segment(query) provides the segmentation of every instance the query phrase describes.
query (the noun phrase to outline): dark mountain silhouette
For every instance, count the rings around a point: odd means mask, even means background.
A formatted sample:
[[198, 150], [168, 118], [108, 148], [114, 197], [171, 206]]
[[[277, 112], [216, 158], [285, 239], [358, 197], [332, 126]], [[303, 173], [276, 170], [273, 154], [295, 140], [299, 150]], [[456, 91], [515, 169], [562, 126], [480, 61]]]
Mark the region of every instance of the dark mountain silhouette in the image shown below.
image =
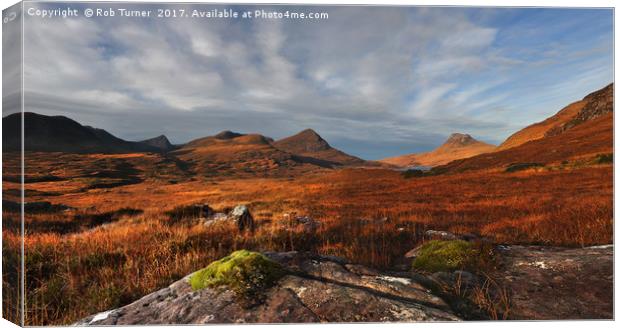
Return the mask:
[[[116, 137], [104, 130], [82, 125], [75, 121], [63, 116], [48, 116], [25, 111], [24, 116], [24, 146], [26, 151], [63, 152], [72, 153], [119, 153], [142, 152], [159, 151], [158, 148], [137, 142], [126, 141]], [[6, 151], [15, 151], [21, 149], [20, 131], [21, 121], [21, 113], [14, 113], [3, 118], [3, 146]]]
[[323, 139], [318, 133], [311, 129], [306, 129], [297, 134], [274, 142], [273, 145], [279, 149], [306, 159], [311, 161], [312, 159], [336, 165], [367, 165], [368, 162], [356, 157], [343, 152], [330, 146], [328, 142]]
[[169, 142], [168, 138], [164, 135], [160, 135], [160, 136], [145, 140], [139, 142], [143, 144], [144, 144], [160, 149], [160, 150], [165, 152], [173, 150], [177, 148]]

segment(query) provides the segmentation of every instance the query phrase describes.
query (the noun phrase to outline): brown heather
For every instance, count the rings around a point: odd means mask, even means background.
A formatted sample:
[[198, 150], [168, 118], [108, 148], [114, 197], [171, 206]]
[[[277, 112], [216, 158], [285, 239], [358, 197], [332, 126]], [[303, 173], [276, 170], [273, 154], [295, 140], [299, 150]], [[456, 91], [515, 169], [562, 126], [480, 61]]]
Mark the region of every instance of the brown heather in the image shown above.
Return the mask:
[[[29, 190], [63, 191], [55, 196], [31, 196], [28, 201], [45, 200], [78, 208], [78, 213], [110, 213], [128, 206], [145, 211], [136, 215], [122, 215], [114, 222], [64, 233], [60, 222], [74, 222], [77, 218], [65, 212], [29, 215], [25, 226], [27, 304], [26, 323], [30, 325], [69, 324], [82, 317], [129, 303], [182, 277], [237, 249], [264, 251], [311, 251], [344, 257], [351, 261], [379, 268], [388, 268], [401, 263], [403, 254], [422, 241], [422, 233], [427, 229], [448, 230], [457, 233], [472, 232], [494, 238], [496, 242], [572, 246], [582, 246], [612, 243], [612, 165], [605, 164], [554, 170], [532, 170], [513, 173], [484, 171], [406, 179], [398, 172], [379, 169], [345, 169], [311, 174], [297, 178], [255, 178], [220, 180], [189, 180], [173, 184], [154, 180], [108, 189], [96, 189], [78, 193], [68, 192], [76, 181], [33, 182], [26, 185]], [[205, 202], [220, 210], [241, 203], [248, 204], [258, 222], [256, 232], [239, 234], [233, 226], [170, 225], [164, 212], [177, 206]], [[289, 227], [283, 218], [284, 212], [315, 217], [322, 224], [313, 235], [299, 227]], [[3, 237], [6, 250], [19, 248], [19, 236], [5, 228]], [[43, 231], [46, 226], [60, 227], [52, 233]], [[10, 215], [5, 213], [5, 225], [11, 225]], [[16, 187], [5, 181], [5, 190]]]

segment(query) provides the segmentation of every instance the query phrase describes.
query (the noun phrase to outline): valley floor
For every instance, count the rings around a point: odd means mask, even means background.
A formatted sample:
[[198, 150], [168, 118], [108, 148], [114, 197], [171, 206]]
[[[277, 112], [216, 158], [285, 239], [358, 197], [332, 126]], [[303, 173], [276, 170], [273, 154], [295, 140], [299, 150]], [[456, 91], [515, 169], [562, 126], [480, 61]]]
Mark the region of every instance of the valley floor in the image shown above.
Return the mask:
[[[27, 166], [26, 197], [28, 203], [49, 202], [54, 206], [42, 204], [26, 216], [27, 325], [68, 324], [88, 315], [128, 304], [179, 279], [236, 249], [242, 248], [260, 251], [310, 251], [318, 254], [339, 256], [351, 262], [382, 270], [408, 265], [402, 255], [424, 241], [424, 231], [431, 229], [483, 235], [497, 244], [511, 244], [582, 247], [612, 243], [613, 221], [613, 168], [611, 164], [589, 165], [581, 167], [557, 166], [514, 172], [495, 170], [406, 178], [399, 172], [383, 169], [355, 169], [319, 170], [299, 176], [214, 178], [194, 176], [172, 160], [149, 154], [129, 155], [63, 155], [40, 158]], [[218, 211], [240, 204], [248, 205], [258, 226], [254, 232], [238, 232], [235, 227], [202, 225], [190, 220], [173, 221], [167, 213], [180, 206], [206, 203]], [[17, 213], [4, 211], [4, 248], [18, 248], [20, 238], [13, 232], [19, 223]], [[4, 201], [16, 201], [20, 185], [11, 179], [11, 167], [5, 167]], [[316, 229], [308, 230], [285, 219], [296, 216], [309, 216], [319, 223]], [[518, 288], [505, 281], [508, 288]]]

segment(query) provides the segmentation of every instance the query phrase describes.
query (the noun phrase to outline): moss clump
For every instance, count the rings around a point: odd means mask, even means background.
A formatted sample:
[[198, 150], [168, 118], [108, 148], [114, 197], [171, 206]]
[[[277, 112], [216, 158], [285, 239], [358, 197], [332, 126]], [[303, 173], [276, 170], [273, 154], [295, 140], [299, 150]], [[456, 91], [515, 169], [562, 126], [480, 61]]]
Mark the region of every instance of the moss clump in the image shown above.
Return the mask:
[[281, 277], [285, 275], [285, 271], [280, 264], [269, 259], [265, 256], [259, 253], [245, 250], [240, 250], [212, 263], [205, 268], [193, 274], [190, 278], [189, 282], [194, 290], [225, 285], [232, 289], [242, 300], [255, 303], [261, 299], [261, 292], [275, 284]]
[[469, 265], [478, 255], [477, 250], [473, 243], [462, 240], [454, 240], [448, 241], [432, 240], [421, 246], [417, 256], [413, 262], [413, 268], [419, 270], [428, 272], [451, 271], [462, 269]]

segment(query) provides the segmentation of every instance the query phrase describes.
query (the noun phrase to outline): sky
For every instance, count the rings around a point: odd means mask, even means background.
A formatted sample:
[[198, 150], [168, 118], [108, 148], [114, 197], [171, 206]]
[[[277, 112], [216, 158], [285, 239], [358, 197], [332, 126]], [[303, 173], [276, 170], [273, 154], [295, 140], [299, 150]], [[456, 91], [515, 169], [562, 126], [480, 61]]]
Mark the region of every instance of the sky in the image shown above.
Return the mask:
[[[168, 9], [203, 10], [217, 9], [311, 12], [327, 12], [330, 18], [321, 20], [259, 19], [149, 18], [105, 17], [47, 18], [25, 15], [24, 59], [25, 110], [50, 115], [65, 115], [83, 124], [102, 128], [126, 140], [140, 140], [164, 134], [174, 143], [182, 143], [225, 130], [261, 134], [278, 139], [311, 127], [336, 148], [368, 160], [430, 150], [441, 144], [453, 132], [467, 133], [482, 141], [497, 144], [521, 128], [551, 116], [565, 106], [613, 81], [613, 11], [606, 9], [577, 9], [418, 7], [296, 7], [189, 5], [169, 5]], [[160, 5], [88, 4], [92, 7], [156, 10]], [[86, 7], [75, 4], [26, 4], [26, 8], [56, 9], [70, 6], [81, 11]], [[5, 101], [16, 94], [7, 87], [3, 90]]]

